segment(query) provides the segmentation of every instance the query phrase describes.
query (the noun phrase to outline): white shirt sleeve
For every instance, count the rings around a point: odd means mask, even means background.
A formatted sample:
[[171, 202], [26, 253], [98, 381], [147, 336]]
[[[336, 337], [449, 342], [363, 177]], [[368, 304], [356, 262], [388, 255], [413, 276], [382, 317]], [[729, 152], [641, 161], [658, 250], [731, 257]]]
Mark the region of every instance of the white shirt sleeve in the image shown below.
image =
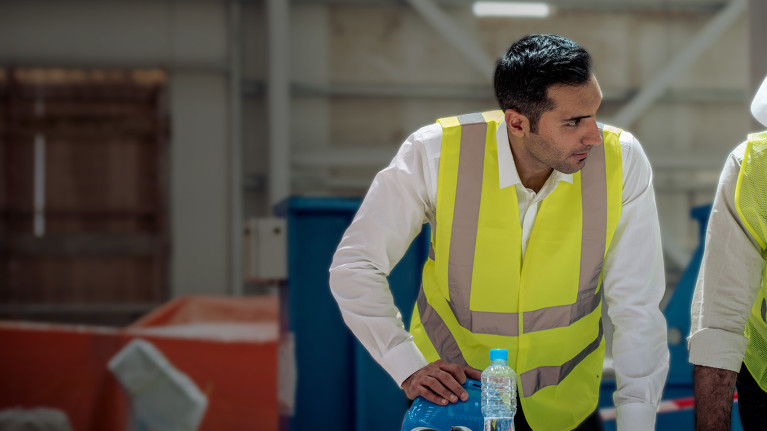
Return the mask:
[[436, 171], [441, 140], [441, 127], [436, 123], [418, 130], [406, 140], [388, 167], [377, 174], [354, 219], [346, 231], [334, 256], [330, 270], [330, 287], [347, 325], [372, 356], [399, 385], [414, 372], [428, 364], [404, 326], [400, 312], [395, 306], [386, 277], [407, 250], [413, 240], [422, 230], [423, 224], [433, 219], [436, 182]]
[[744, 335], [745, 325], [759, 290], [764, 262], [758, 246], [741, 223], [734, 204], [735, 190], [745, 147], [744, 142], [730, 154], [722, 171], [707, 228], [704, 253], [693, 297], [691, 312], [691, 330], [688, 342], [691, 363], [739, 372], [748, 341]]
[[623, 131], [621, 137], [624, 164], [623, 205], [620, 219], [603, 267], [603, 286], [609, 314], [614, 326], [612, 350], [617, 387], [614, 397], [617, 413], [618, 431], [654, 429], [656, 411], [660, 401], [669, 366], [666, 322], [659, 305], [665, 291], [665, 276], [660, 231], [654, 194], [650, 164], [639, 143], [630, 133]]

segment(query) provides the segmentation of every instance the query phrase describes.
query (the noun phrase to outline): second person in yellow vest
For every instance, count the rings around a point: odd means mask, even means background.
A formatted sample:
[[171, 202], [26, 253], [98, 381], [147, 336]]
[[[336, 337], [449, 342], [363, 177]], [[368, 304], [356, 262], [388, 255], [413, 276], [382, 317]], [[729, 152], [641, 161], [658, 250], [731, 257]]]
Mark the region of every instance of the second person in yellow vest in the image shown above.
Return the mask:
[[[694, 363], [695, 411], [696, 429], [700, 431], [721, 431], [730, 429], [734, 389], [738, 390], [738, 410], [744, 431], [767, 429], [767, 267], [765, 259], [767, 255], [767, 131], [749, 134], [747, 139], [731, 152], [722, 170], [707, 228], [705, 249], [691, 307], [691, 332], [688, 341], [690, 363]], [[766, 77], [751, 104], [752, 116], [767, 127], [767, 79]]]

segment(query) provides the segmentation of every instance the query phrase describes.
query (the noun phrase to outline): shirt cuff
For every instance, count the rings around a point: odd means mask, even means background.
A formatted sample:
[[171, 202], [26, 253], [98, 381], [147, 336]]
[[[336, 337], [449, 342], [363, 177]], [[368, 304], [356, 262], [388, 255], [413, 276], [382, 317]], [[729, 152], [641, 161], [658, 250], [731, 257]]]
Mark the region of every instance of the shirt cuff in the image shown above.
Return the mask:
[[428, 363], [413, 341], [409, 341], [400, 344], [386, 353], [380, 360], [380, 365], [384, 368], [400, 387], [404, 381], [411, 375], [428, 364]]
[[706, 328], [698, 331], [690, 337], [688, 344], [689, 350], [689, 362], [699, 365], [723, 369], [738, 372], [743, 361], [748, 340], [744, 335], [717, 329]]
[[616, 411], [617, 416], [616, 421], [618, 431], [646, 431], [655, 429], [656, 413], [657, 408], [649, 404], [637, 403], [628, 403], [617, 406]]

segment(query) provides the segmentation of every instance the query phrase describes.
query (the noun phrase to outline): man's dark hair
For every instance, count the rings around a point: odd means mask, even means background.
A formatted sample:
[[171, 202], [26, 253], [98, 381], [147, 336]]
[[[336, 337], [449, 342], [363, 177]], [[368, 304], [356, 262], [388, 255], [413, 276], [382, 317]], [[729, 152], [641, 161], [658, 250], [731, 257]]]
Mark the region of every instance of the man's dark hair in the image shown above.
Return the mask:
[[591, 58], [588, 52], [572, 40], [556, 35], [531, 34], [522, 38], [510, 46], [506, 53], [498, 60], [495, 71], [494, 86], [497, 99], [502, 110], [512, 109], [526, 116], [530, 122], [531, 131], [535, 133], [541, 114], [554, 108], [553, 101], [547, 97], [547, 90], [554, 85], [566, 85], [577, 86], [586, 84], [591, 76]]

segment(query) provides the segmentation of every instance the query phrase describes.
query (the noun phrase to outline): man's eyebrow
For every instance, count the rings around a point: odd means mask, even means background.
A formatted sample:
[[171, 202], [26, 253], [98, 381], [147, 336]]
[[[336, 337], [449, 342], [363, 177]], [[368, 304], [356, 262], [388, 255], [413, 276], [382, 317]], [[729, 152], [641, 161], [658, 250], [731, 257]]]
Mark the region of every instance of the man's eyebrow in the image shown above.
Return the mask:
[[562, 122], [569, 122], [586, 118], [589, 118], [593, 116], [591, 115], [581, 115], [583, 116], [578, 116], [567, 118], [562, 120]]

